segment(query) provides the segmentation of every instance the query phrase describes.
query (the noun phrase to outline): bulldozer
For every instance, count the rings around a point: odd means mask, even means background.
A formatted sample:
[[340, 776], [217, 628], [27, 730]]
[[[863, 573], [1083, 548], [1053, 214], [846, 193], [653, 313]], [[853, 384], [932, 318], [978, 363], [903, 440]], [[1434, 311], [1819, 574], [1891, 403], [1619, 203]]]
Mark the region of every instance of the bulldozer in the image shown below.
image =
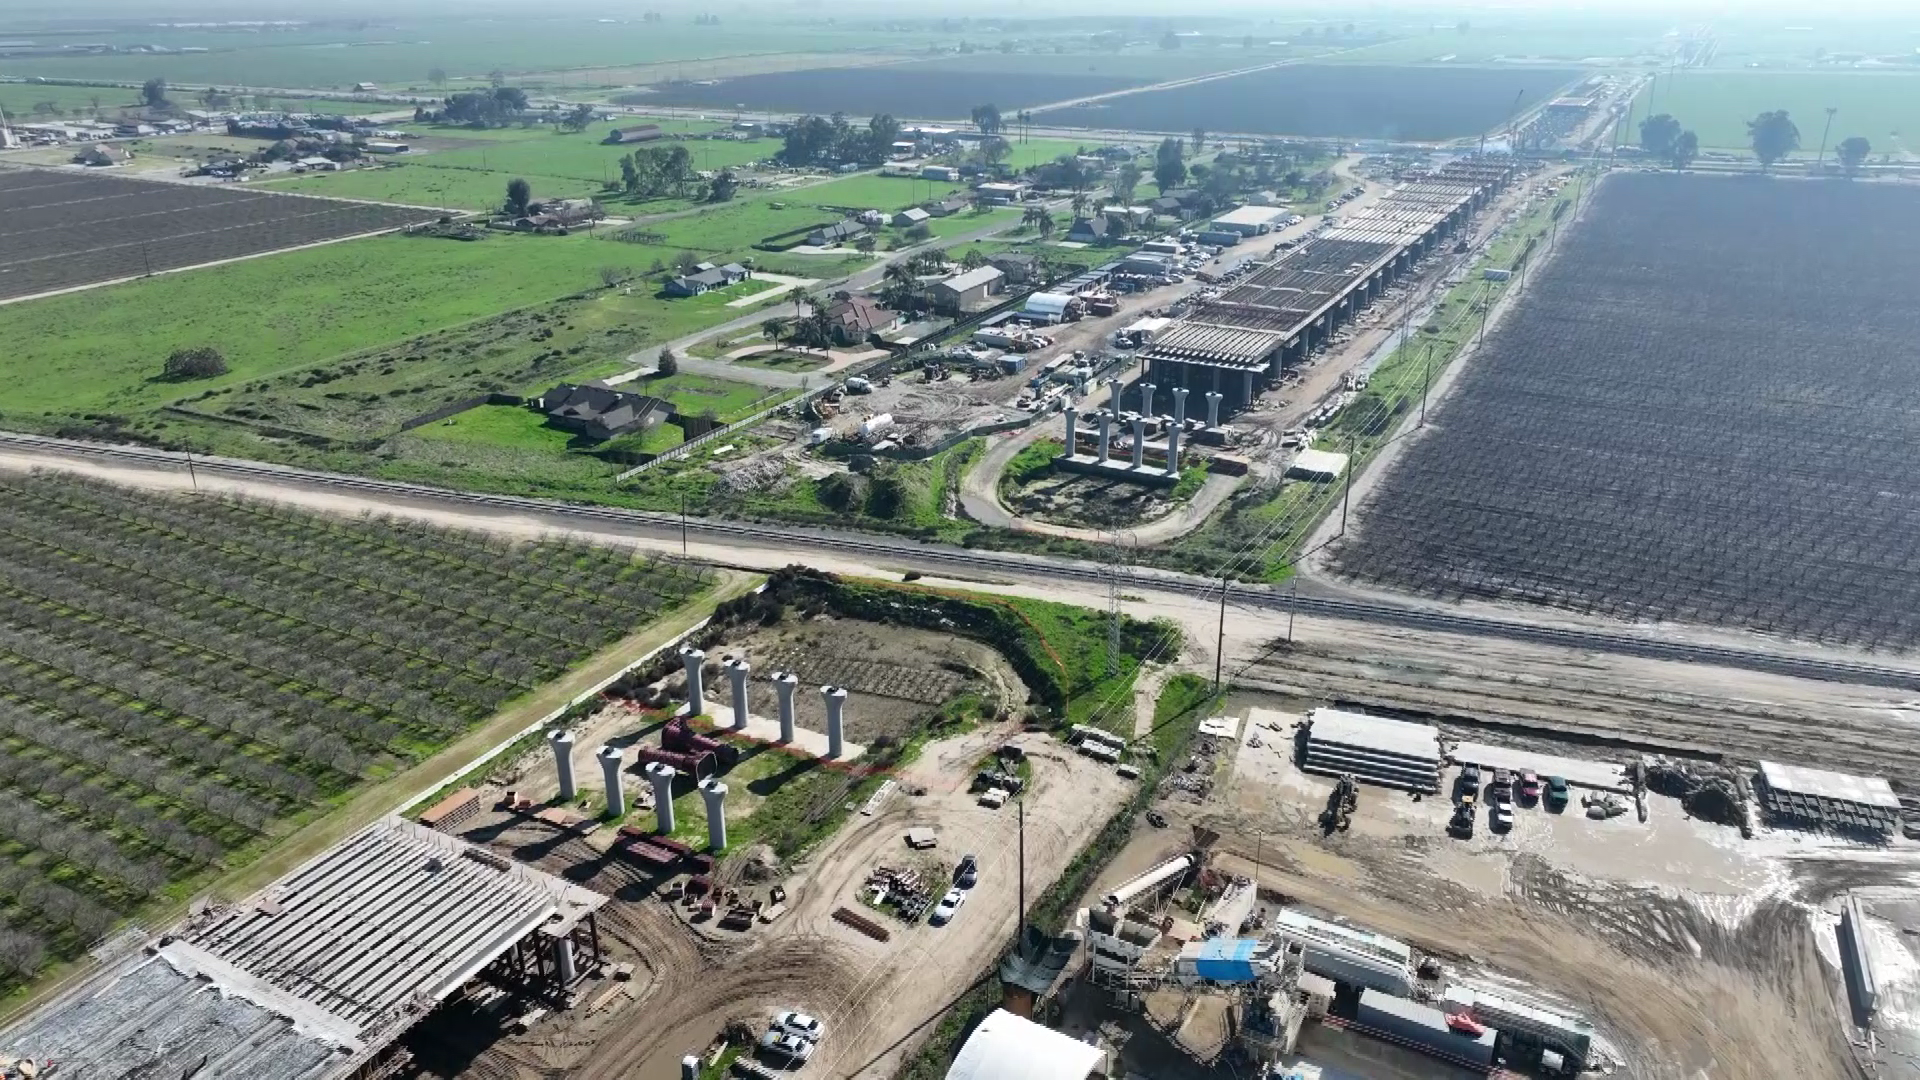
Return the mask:
[[1330, 834], [1335, 831], [1345, 831], [1349, 828], [1352, 814], [1357, 808], [1357, 785], [1352, 774], [1344, 774], [1339, 779], [1329, 796], [1327, 807], [1321, 815], [1321, 823], [1325, 833]]

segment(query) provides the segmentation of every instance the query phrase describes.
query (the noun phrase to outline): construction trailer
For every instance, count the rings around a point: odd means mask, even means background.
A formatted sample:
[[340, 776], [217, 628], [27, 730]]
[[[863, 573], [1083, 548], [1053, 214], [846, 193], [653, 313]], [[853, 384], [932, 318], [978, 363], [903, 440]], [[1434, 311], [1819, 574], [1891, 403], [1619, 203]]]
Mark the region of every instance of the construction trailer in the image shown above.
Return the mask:
[[1500, 1032], [1483, 1026], [1476, 1035], [1469, 1026], [1463, 1031], [1449, 1024], [1447, 1014], [1430, 1006], [1376, 990], [1366, 990], [1360, 994], [1354, 1023], [1363, 1033], [1425, 1053], [1460, 1067], [1481, 1071], [1492, 1070]]
[[1415, 962], [1409, 945], [1371, 932], [1322, 920], [1290, 907], [1274, 913], [1271, 936], [1301, 951], [1303, 969], [1354, 988], [1375, 990], [1410, 998], [1415, 984]]

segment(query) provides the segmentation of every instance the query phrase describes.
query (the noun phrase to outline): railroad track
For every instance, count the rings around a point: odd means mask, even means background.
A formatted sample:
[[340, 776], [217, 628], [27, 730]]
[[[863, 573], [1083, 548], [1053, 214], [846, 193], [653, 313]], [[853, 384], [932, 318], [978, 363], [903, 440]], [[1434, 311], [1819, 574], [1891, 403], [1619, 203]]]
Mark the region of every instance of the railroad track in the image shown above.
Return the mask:
[[[801, 551], [810, 549], [898, 562], [904, 570], [918, 566], [1010, 575], [1042, 583], [1066, 579], [1104, 585], [1110, 572], [1102, 564], [1072, 558], [979, 550], [820, 529], [704, 519], [519, 496], [467, 492], [235, 459], [202, 457], [142, 447], [91, 443], [0, 431], [0, 448], [178, 471], [183, 468], [286, 485], [329, 488], [415, 502], [506, 511], [641, 530], [661, 536], [680, 534], [751, 541]], [[1229, 585], [1231, 601], [1244, 607], [1410, 629], [1493, 638], [1593, 652], [1708, 665], [1834, 682], [1920, 690], [1920, 669], [1754, 648], [1657, 638], [1646, 633], [1537, 623], [1450, 611], [1416, 604], [1350, 598], [1318, 582], [1302, 581], [1297, 591], [1237, 583]], [[1219, 597], [1222, 586], [1218, 580], [1181, 572], [1135, 567], [1131, 586], [1194, 597]]]

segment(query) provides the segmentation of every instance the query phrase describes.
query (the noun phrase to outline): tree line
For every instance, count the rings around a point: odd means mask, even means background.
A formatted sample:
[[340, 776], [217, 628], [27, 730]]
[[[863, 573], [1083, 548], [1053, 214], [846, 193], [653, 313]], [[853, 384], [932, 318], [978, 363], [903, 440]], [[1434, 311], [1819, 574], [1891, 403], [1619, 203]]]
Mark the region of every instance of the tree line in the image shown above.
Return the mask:
[[[1695, 132], [1685, 128], [1672, 114], [1663, 113], [1647, 117], [1639, 123], [1640, 148], [1647, 154], [1677, 169], [1684, 169], [1700, 156], [1700, 140]], [[1768, 110], [1747, 121], [1749, 147], [1764, 170], [1802, 148], [1802, 135], [1787, 110]], [[1846, 175], [1854, 176], [1872, 153], [1872, 145], [1866, 137], [1855, 135], [1842, 139], [1835, 147], [1836, 157]]]

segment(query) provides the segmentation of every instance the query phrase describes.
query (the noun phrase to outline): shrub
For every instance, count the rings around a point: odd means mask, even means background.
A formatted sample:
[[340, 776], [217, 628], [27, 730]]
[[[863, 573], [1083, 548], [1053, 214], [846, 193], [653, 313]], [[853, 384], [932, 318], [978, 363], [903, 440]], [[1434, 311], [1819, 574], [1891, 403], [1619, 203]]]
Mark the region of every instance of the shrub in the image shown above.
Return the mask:
[[222, 354], [211, 346], [177, 349], [167, 357], [163, 369], [163, 377], [172, 380], [183, 380], [212, 377], [228, 373], [229, 367]]

